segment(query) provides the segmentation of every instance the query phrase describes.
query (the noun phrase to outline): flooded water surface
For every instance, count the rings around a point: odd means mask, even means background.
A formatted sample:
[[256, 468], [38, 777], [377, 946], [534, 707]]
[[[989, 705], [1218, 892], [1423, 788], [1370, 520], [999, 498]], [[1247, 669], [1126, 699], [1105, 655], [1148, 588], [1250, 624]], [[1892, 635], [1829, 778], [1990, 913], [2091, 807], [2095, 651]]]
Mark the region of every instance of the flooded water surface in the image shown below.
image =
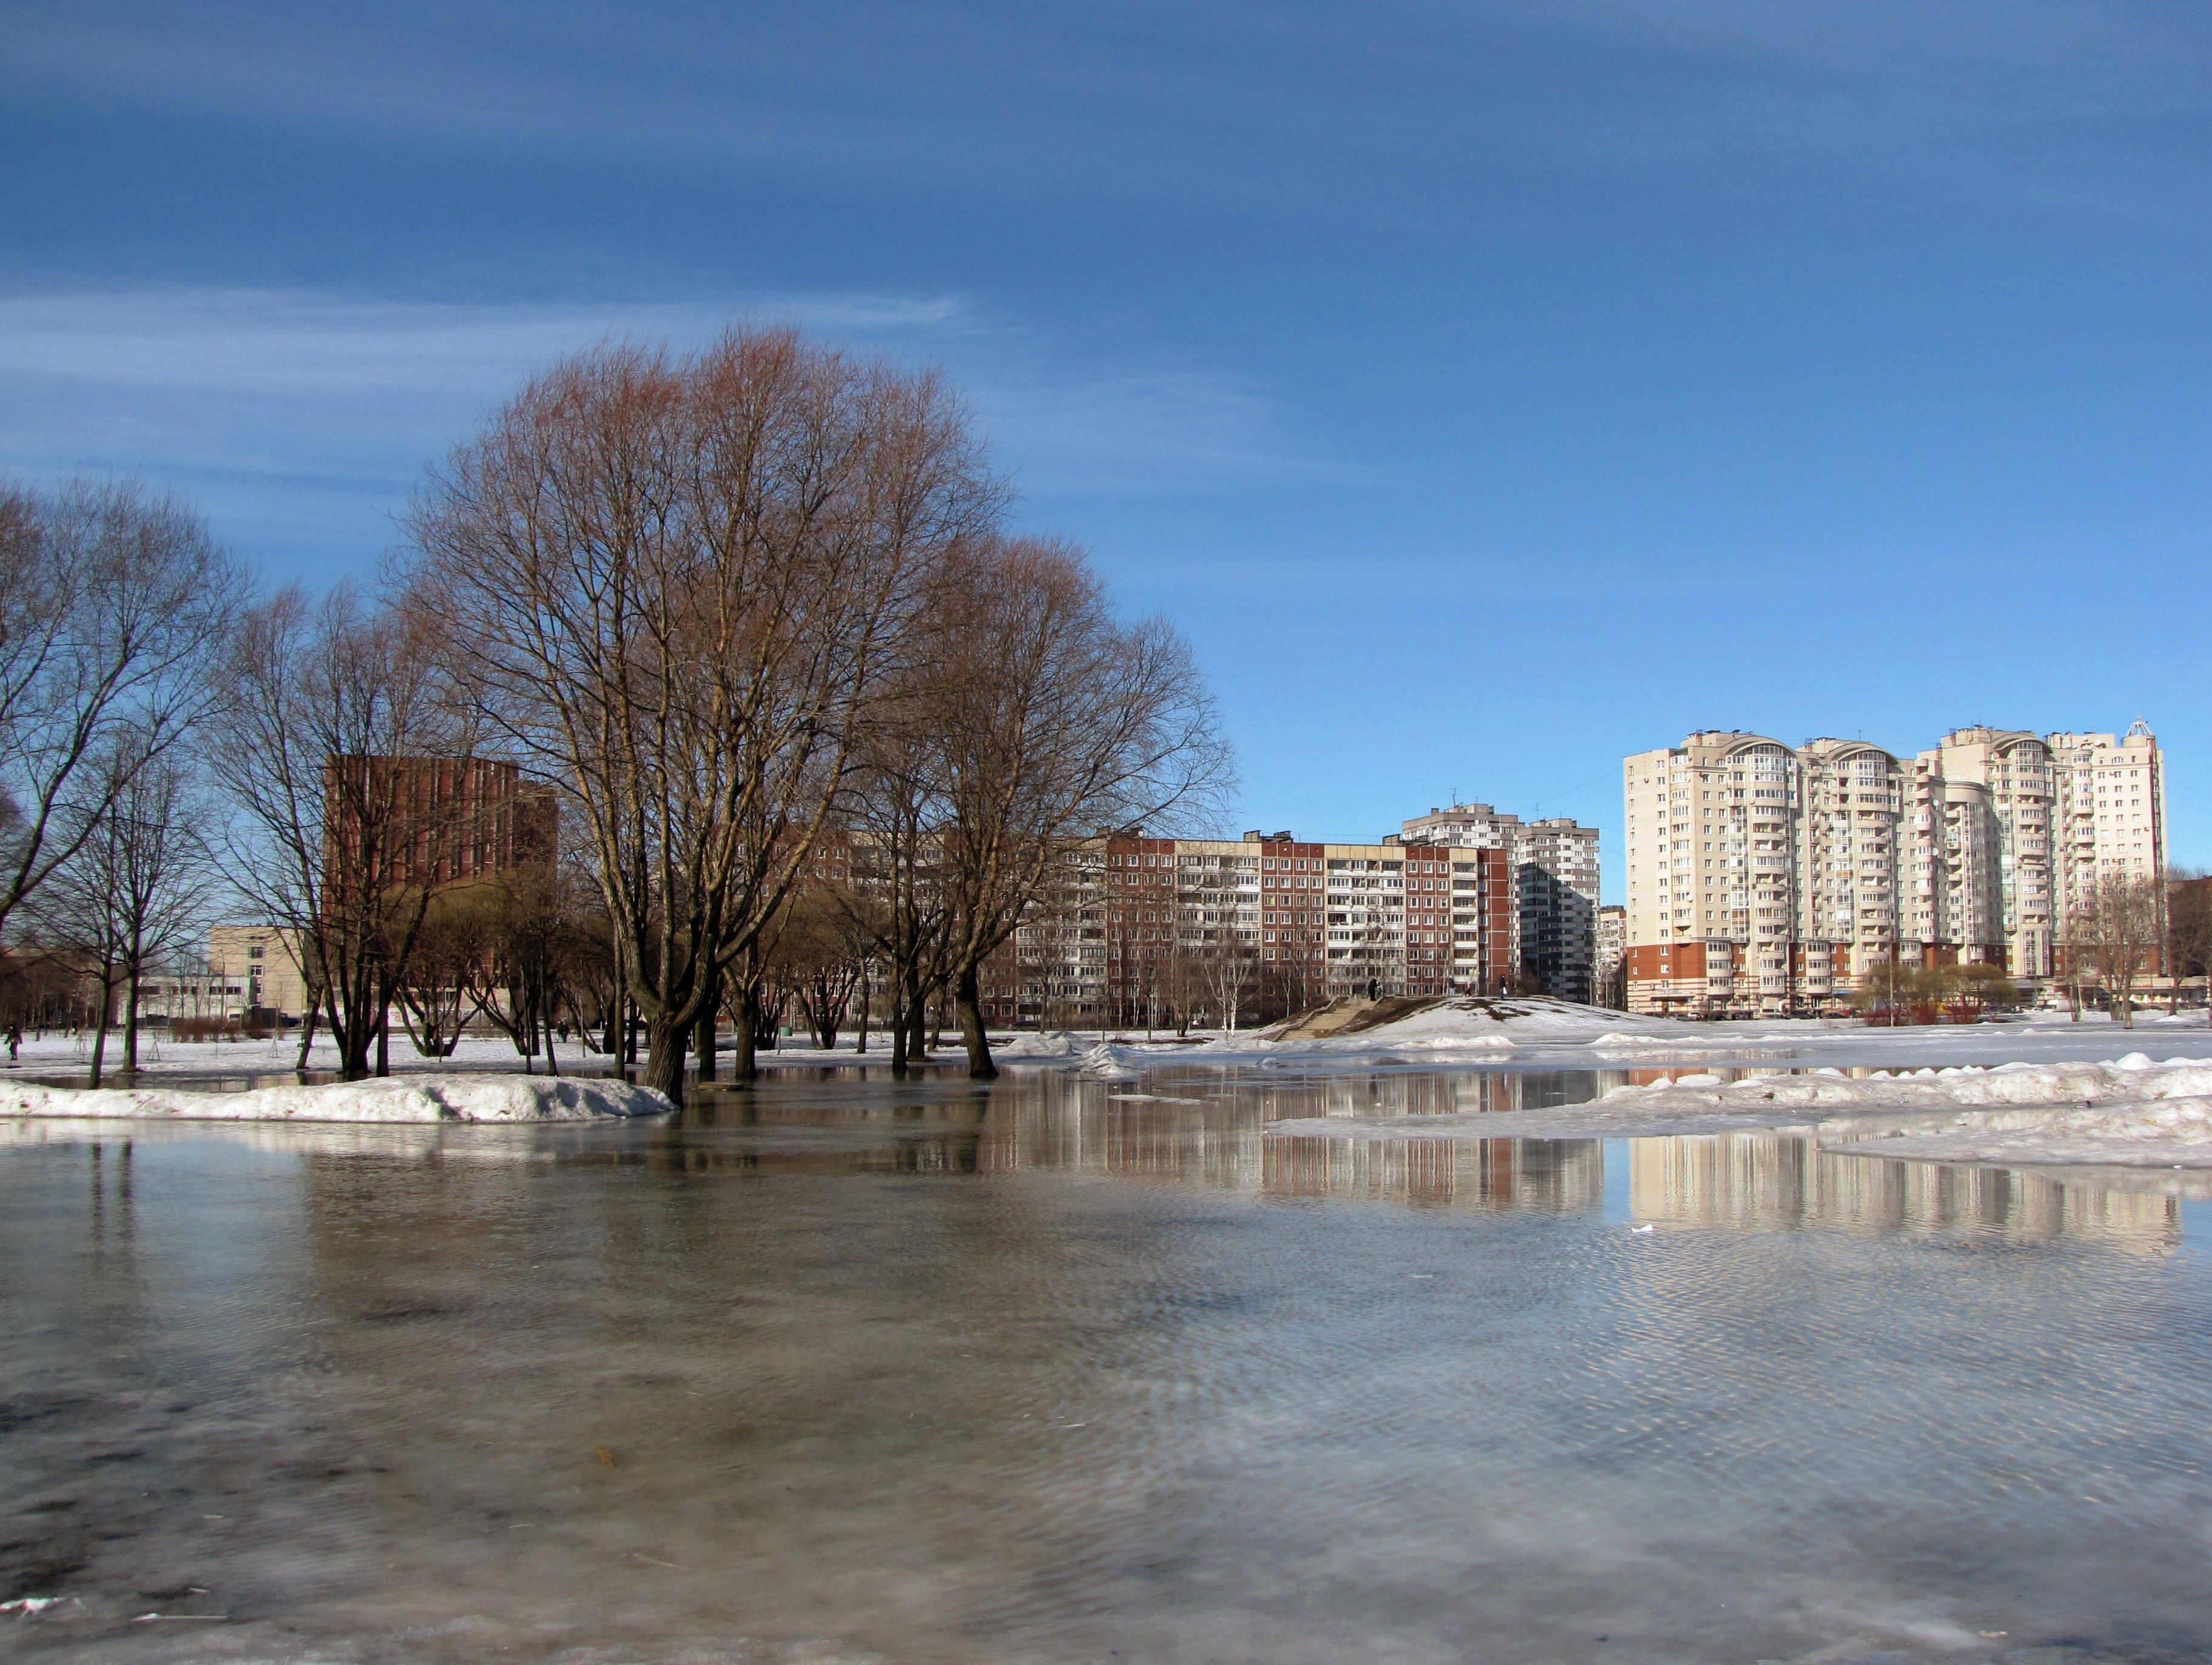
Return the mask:
[[1586, 1098], [1617, 1077], [1393, 1072], [1288, 1082], [1189, 1070], [1122, 1085], [1018, 1073], [992, 1087], [829, 1076], [714, 1095], [678, 1125], [521, 1129], [17, 1124], [0, 1133], [0, 1598], [60, 1597], [33, 1618], [0, 1617], [0, 1650], [52, 1660], [1259, 1662], [2006, 1660], [2022, 1665], [2212, 1659], [2212, 1299], [2201, 1209], [2160, 1181], [1936, 1168], [1820, 1153], [1787, 1133], [1610, 1141], [1269, 1139], [1271, 1118], [1528, 1108]]

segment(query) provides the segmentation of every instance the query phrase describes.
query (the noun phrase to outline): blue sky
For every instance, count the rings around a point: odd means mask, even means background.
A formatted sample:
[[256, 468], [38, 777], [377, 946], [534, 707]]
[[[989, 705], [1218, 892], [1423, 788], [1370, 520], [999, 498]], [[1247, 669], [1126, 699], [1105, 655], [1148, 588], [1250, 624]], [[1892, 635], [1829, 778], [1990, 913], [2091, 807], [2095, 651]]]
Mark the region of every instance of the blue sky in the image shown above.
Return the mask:
[[1601, 824], [1618, 896], [1619, 757], [1706, 726], [1859, 736], [1909, 751], [1959, 724], [2118, 729], [2145, 715], [2168, 746], [2176, 860], [2212, 863], [2205, 630], [2212, 447], [2212, 13], [2195, 4], [1656, 3], [801, 4], [166, 5], [15, 3], [0, 80], [0, 471], [129, 469], [194, 495], [225, 538], [278, 577], [373, 573], [422, 465], [533, 367], [612, 333], [695, 341], [733, 319], [798, 321], [832, 339], [951, 371], [1016, 476], [1023, 523], [1085, 542], [1129, 609], [1165, 611], [1199, 645], [1240, 750], [1243, 825], [1365, 838], [1457, 793]]

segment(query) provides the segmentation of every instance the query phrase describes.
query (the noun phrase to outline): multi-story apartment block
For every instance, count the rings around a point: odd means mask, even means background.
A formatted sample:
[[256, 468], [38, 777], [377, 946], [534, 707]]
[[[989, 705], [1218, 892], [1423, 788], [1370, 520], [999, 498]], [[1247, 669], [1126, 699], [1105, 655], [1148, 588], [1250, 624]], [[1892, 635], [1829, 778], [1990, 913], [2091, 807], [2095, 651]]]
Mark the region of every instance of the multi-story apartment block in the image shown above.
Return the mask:
[[2066, 906], [2101, 869], [2157, 873], [2164, 870], [2163, 765], [2154, 738], [2141, 722], [2127, 735], [2037, 735], [1978, 726], [1955, 731], [1910, 762], [1867, 742], [1817, 738], [1795, 749], [1762, 735], [1712, 730], [1624, 762], [1629, 895], [1626, 915], [1631, 1005], [1635, 1010], [1710, 1013], [1820, 1009], [1835, 1003], [1876, 963], [1999, 964], [2023, 981], [2051, 975]]
[[1503, 850], [1384, 841], [1372, 845], [1301, 842], [1286, 832], [1253, 832], [1238, 840], [1152, 839], [1131, 831], [1087, 841], [1067, 854], [1074, 878], [1056, 905], [1019, 928], [1011, 963], [998, 969], [987, 1004], [994, 1023], [1129, 1024], [1190, 1006], [1251, 1018], [1304, 1009], [1335, 997], [1497, 993], [1510, 980], [1514, 895]]
[[1579, 1002], [1591, 1000], [1595, 982], [1596, 924], [1600, 896], [1599, 830], [1559, 817], [1528, 823], [1486, 804], [1460, 804], [1404, 821], [1399, 836], [1405, 843], [1437, 843], [1501, 850], [1512, 866], [1516, 901], [1510, 957], [1513, 968], [1534, 979], [1546, 994]]
[[2063, 921], [2064, 910], [2080, 904], [2100, 872], [2118, 872], [2141, 877], [2162, 877], [2166, 867], [2165, 780], [2162, 753], [2148, 726], [2139, 719], [2122, 738], [2107, 733], [2053, 733], [2047, 738], [2053, 784], [2051, 814], [2053, 854], [2051, 879]]
[[1625, 1001], [1625, 990], [1618, 985], [1627, 949], [1627, 927], [1626, 909], [1619, 904], [1605, 904], [1598, 909], [1595, 939], [1596, 945], [1592, 1004], [1617, 1006]]

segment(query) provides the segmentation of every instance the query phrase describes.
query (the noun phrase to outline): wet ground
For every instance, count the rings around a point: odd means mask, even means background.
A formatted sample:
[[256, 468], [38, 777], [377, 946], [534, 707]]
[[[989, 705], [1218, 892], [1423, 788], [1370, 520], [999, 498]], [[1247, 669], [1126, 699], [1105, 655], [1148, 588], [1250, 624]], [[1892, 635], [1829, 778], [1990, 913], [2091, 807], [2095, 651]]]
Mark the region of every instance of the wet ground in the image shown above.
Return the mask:
[[1288, 1079], [1166, 1071], [1128, 1086], [1016, 1073], [993, 1087], [832, 1074], [714, 1094], [678, 1126], [447, 1129], [70, 1123], [0, 1142], [0, 1598], [59, 1597], [36, 1618], [0, 1618], [0, 1649], [35, 1659], [1171, 1662], [1998, 1659], [2017, 1662], [2212, 1660], [2212, 1282], [2203, 1252], [2212, 1217], [2157, 1179], [1945, 1169], [1816, 1153], [1795, 1136], [1357, 1143], [1266, 1138], [1272, 1117], [1526, 1108], [1585, 1098], [1630, 1073], [1392, 1071]]

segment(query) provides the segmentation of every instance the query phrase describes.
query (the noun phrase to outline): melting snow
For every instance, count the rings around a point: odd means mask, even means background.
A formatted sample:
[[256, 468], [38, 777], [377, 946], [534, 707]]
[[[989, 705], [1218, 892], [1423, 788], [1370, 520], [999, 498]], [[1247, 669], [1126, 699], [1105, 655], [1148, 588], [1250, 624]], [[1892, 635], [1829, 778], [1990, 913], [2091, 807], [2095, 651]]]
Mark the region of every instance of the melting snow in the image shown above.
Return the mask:
[[665, 1113], [674, 1108], [664, 1096], [648, 1088], [600, 1079], [425, 1073], [350, 1083], [279, 1086], [231, 1095], [143, 1089], [87, 1091], [47, 1088], [17, 1083], [0, 1084], [0, 1116], [404, 1123], [566, 1121]]

